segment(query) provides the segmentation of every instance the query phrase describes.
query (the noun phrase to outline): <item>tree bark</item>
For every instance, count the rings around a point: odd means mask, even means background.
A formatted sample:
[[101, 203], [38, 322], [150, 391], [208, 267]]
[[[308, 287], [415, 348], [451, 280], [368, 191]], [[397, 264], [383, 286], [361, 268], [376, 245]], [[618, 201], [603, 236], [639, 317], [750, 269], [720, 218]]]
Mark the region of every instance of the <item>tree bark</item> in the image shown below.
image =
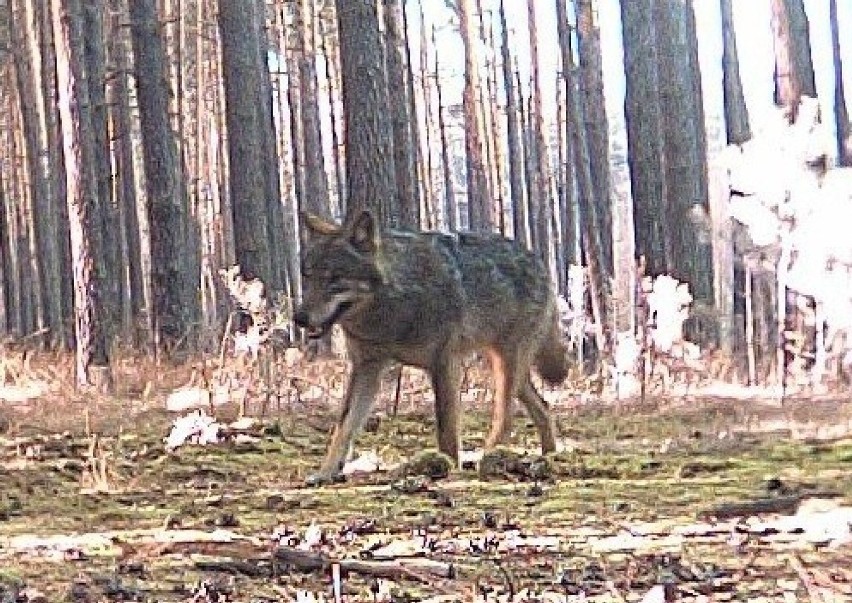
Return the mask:
[[410, 112], [409, 86], [407, 79], [407, 65], [402, 28], [402, 9], [401, 0], [383, 0], [385, 31], [385, 55], [389, 90], [395, 91], [393, 100], [389, 99], [392, 126], [397, 205], [400, 210], [400, 224], [405, 227], [415, 229], [419, 228], [420, 218], [419, 195], [416, 177], [415, 149], [413, 131], [414, 121]]
[[810, 46], [807, 16], [804, 9], [803, 0], [772, 0], [772, 26], [774, 37], [775, 63], [775, 104], [786, 109], [789, 122], [794, 122], [797, 115], [799, 103], [802, 96], [816, 97], [816, 88]]
[[531, 241], [525, 196], [521, 140], [518, 128], [518, 107], [517, 92], [515, 88], [509, 44], [509, 33], [505, 13], [504, 1], [500, 0], [500, 7], [502, 72], [506, 101], [507, 139], [509, 178], [509, 187], [512, 204], [513, 232], [514, 239], [520, 241], [527, 249], [531, 249]]
[[87, 386], [93, 383], [93, 369], [106, 370], [108, 361], [105, 333], [98, 321], [102, 315], [100, 304], [102, 289], [98, 281], [95, 260], [103, 252], [97, 248], [97, 187], [94, 163], [94, 141], [85, 69], [81, 22], [81, 8], [79, 0], [52, 0], [53, 29], [55, 33], [58, 94], [58, 108], [62, 133], [73, 272], [76, 352], [75, 374], [78, 386]]
[[637, 253], [646, 260], [647, 273], [653, 275], [666, 273], [671, 255], [666, 233], [662, 227], [665, 221], [664, 205], [665, 187], [662, 142], [662, 114], [657, 92], [658, 78], [657, 46], [654, 27], [654, 8], [657, 0], [621, 0], [626, 86], [625, 108], [628, 148], [628, 160], [633, 198]]
[[739, 68], [738, 52], [733, 17], [732, 0], [720, 0], [720, 7], [722, 22], [723, 44], [723, 88], [727, 144], [742, 144], [753, 136], [750, 129], [749, 116], [745, 102]]
[[591, 0], [575, 0], [575, 9], [577, 16], [577, 30], [581, 99], [584, 104], [586, 121], [584, 125], [588, 138], [591, 176], [595, 195], [593, 201], [596, 207], [597, 227], [601, 234], [602, 267], [608, 279], [613, 276], [613, 223], [610, 181], [609, 139], [602, 66], [600, 32], [596, 19]]
[[197, 315], [196, 279], [198, 262], [198, 249], [191, 244], [188, 204], [185, 188], [181, 180], [177, 147], [168, 114], [169, 92], [166, 74], [166, 58], [156, 12], [156, 0], [130, 0], [131, 30], [140, 113], [150, 239], [153, 331], [150, 342], [158, 352], [167, 344], [172, 344], [185, 335], [186, 328]]
[[836, 124], [836, 129], [838, 160], [838, 165], [844, 167], [852, 167], [852, 125], [850, 121], [846, 102], [843, 75], [843, 66], [841, 54], [837, 4], [837, 0], [830, 0], [830, 27], [831, 31], [835, 89], [834, 96], [834, 105]]
[[494, 220], [491, 196], [489, 192], [483, 155], [481, 111], [478, 106], [479, 92], [479, 72], [476, 51], [476, 40], [473, 26], [471, 22], [473, 17], [470, 0], [459, 0], [458, 7], [459, 28], [464, 46], [464, 71], [463, 110], [465, 126], [465, 143], [468, 198], [468, 229], [476, 231], [493, 231]]
[[378, 214], [381, 224], [398, 225], [400, 217], [394, 201], [397, 197], [393, 157], [393, 136], [389, 113], [388, 91], [384, 55], [380, 33], [376, 0], [348, 0], [337, 5], [337, 16], [342, 74], [342, 97], [344, 110], [346, 161], [346, 175], [348, 198], [346, 216], [356, 215], [359, 210], [370, 208]]
[[273, 281], [272, 272], [273, 256], [268, 223], [267, 193], [261, 141], [263, 136], [260, 114], [257, 108], [261, 103], [261, 69], [266, 67], [259, 62], [260, 55], [255, 2], [243, 2], [235, 0], [222, 0], [219, 4], [219, 28], [221, 32], [223, 77], [225, 95], [230, 193], [234, 230], [236, 260], [245, 278], [260, 278], [269, 289]]
[[707, 144], [692, 0], [657, 0], [655, 25], [658, 48], [659, 106], [666, 108], [662, 113], [665, 191], [664, 204], [666, 212], [662, 221], [671, 232], [672, 253], [669, 266], [673, 276], [688, 283], [695, 301], [711, 309], [714, 305], [712, 250], [710, 244], [708, 214]]

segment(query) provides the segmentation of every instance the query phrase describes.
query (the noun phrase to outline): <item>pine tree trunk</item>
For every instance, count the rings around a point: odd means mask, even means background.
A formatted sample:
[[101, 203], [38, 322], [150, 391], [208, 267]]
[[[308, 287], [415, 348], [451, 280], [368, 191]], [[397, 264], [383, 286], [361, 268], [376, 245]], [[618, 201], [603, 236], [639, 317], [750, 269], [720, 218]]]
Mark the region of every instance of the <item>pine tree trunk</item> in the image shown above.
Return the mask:
[[272, 276], [273, 251], [269, 235], [266, 183], [262, 145], [263, 127], [257, 107], [261, 105], [262, 83], [261, 70], [267, 67], [259, 61], [260, 55], [255, 2], [239, 2], [235, 0], [226, 0], [219, 3], [219, 24], [222, 46], [223, 81], [225, 93], [226, 125], [228, 140], [228, 157], [231, 209], [233, 217], [236, 260], [246, 278], [260, 278], [269, 289], [274, 280]]
[[[268, 66], [269, 44], [266, 25], [266, 0], [255, 0], [255, 31], [257, 51], [256, 62], [259, 67], [259, 84], [257, 108], [258, 114], [258, 132], [263, 170], [266, 208], [267, 240], [270, 251], [271, 271], [270, 281], [266, 283], [267, 291], [283, 291], [286, 278], [286, 254], [283, 248], [284, 219], [279, 180], [279, 169], [280, 161], [277, 150], [275, 136], [275, 124], [272, 103], [273, 98], [271, 76]], [[323, 169], [323, 178], [325, 182], [325, 173]]]
[[577, 30], [581, 99], [584, 104], [586, 121], [584, 125], [588, 139], [590, 158], [590, 165], [593, 187], [595, 193], [594, 202], [598, 219], [597, 227], [601, 234], [602, 268], [609, 279], [613, 276], [613, 223], [610, 180], [609, 139], [602, 66], [600, 32], [591, 0], [575, 0], [575, 9], [577, 16]]
[[671, 249], [664, 226], [665, 220], [664, 199], [666, 195], [662, 143], [662, 114], [657, 90], [659, 85], [658, 78], [657, 44], [655, 39], [654, 18], [656, 0], [621, 0], [626, 88], [625, 108], [628, 148], [628, 160], [633, 200], [637, 254], [645, 259], [648, 274], [655, 275], [667, 272]]
[[775, 62], [775, 104], [787, 108], [788, 120], [792, 123], [796, 119], [799, 103], [802, 96], [816, 97], [815, 81], [811, 57], [807, 18], [802, 0], [772, 0], [772, 27], [774, 36]]
[[293, 3], [293, 27], [297, 43], [295, 50], [298, 73], [296, 74], [299, 94], [298, 108], [301, 119], [300, 132], [303, 151], [300, 155], [304, 162], [301, 168], [304, 209], [319, 215], [328, 216], [330, 212], [328, 185], [324, 159], [315, 62], [314, 33], [314, 4], [312, 0], [298, 0]]
[[376, 0], [348, 0], [337, 5], [337, 14], [340, 56], [342, 72], [342, 97], [344, 110], [347, 190], [347, 217], [360, 210], [369, 208], [377, 213], [381, 224], [397, 225], [400, 217], [396, 202], [396, 187], [393, 158], [393, 145], [384, 54], [380, 32]]
[[395, 91], [393, 99], [389, 99], [392, 128], [397, 204], [401, 212], [400, 224], [405, 227], [415, 229], [419, 228], [420, 218], [419, 196], [416, 178], [415, 147], [412, 127], [414, 123], [410, 110], [409, 88], [407, 80], [407, 65], [402, 28], [402, 9], [401, 0], [383, 0], [383, 9], [386, 41], [385, 48], [387, 79], [389, 89]]
[[658, 48], [659, 104], [666, 109], [662, 113], [665, 191], [664, 204], [666, 212], [662, 222], [671, 234], [672, 254], [669, 258], [672, 276], [688, 283], [696, 304], [702, 304], [707, 308], [714, 307], [712, 251], [708, 234], [708, 199], [707, 148], [703, 105], [692, 0], [657, 0], [655, 25]]
[[108, 100], [114, 125], [115, 163], [115, 172], [119, 221], [123, 292], [122, 306], [123, 322], [133, 335], [132, 340], [136, 340], [135, 324], [144, 306], [143, 272], [141, 262], [141, 246], [136, 185], [136, 169], [132, 142], [133, 126], [131, 122], [129, 76], [132, 64], [129, 42], [126, 28], [121, 27], [127, 7], [124, 0], [110, 0], [113, 33], [110, 38], [108, 52], [115, 69], [114, 79], [110, 87]]
[[94, 384], [102, 377], [101, 385], [108, 383], [107, 367], [108, 361], [105, 335], [99, 320], [103, 315], [100, 309], [102, 289], [98, 281], [95, 260], [103, 251], [97, 248], [97, 183], [95, 177], [95, 158], [91, 116], [89, 112], [88, 84], [83, 63], [84, 57], [81, 23], [81, 8], [79, 0], [52, 0], [53, 29], [55, 33], [59, 116], [62, 132], [73, 272], [76, 352], [76, 379], [79, 386]]
[[830, 0], [830, 26], [831, 30], [834, 72], [834, 82], [835, 86], [834, 103], [838, 156], [838, 166], [852, 167], [852, 129], [846, 103], [843, 75], [843, 65], [841, 55], [837, 5], [837, 0]]
[[548, 169], [548, 150], [544, 135], [544, 123], [541, 99], [541, 88], [539, 70], [538, 41], [537, 23], [534, 0], [527, 0], [527, 10], [532, 88], [530, 92], [530, 128], [531, 132], [529, 153], [531, 160], [530, 206], [533, 213], [533, 222], [535, 229], [536, 248], [545, 265], [550, 266], [550, 251], [551, 245], [550, 228], [552, 200], [550, 192]]
[[34, 243], [39, 255], [36, 264], [39, 274], [39, 288], [44, 324], [51, 332], [50, 338], [55, 342], [59, 342], [62, 331], [61, 282], [58, 244], [56, 232], [57, 201], [50, 171], [47, 114], [48, 108], [45, 102], [41, 51], [39, 39], [40, 18], [36, 11], [44, 10], [44, 6], [36, 7], [32, 3], [18, 0], [11, 9], [13, 19], [10, 24], [15, 46], [21, 50], [14, 54], [19, 93], [21, 99], [24, 134], [27, 145], [27, 157], [34, 211], [32, 216]]
[[515, 88], [515, 83], [509, 47], [509, 33], [505, 15], [504, 0], [500, 1], [501, 45], [502, 75], [506, 99], [507, 139], [509, 179], [513, 224], [513, 239], [520, 241], [527, 249], [531, 248], [531, 241], [528, 218], [526, 210], [527, 204], [525, 200], [524, 173], [521, 141], [518, 122], [518, 93]]
[[727, 144], [741, 144], [748, 140], [752, 137], [747, 108], [745, 102], [740, 74], [737, 44], [734, 26], [732, 0], [720, 0], [720, 6], [722, 21], [723, 45], [723, 87]]
[[459, 26], [464, 48], [465, 74], [463, 96], [463, 110], [465, 126], [465, 146], [467, 174], [468, 228], [475, 231], [493, 231], [494, 219], [490, 193], [488, 187], [483, 151], [481, 112], [479, 105], [479, 73], [474, 29], [472, 25], [473, 13], [470, 0], [459, 0], [458, 5]]
[[86, 67], [94, 137], [95, 167], [98, 193], [96, 209], [97, 215], [96, 219], [102, 241], [103, 255], [98, 263], [99, 279], [104, 284], [102, 305], [104, 326], [108, 328], [106, 332], [108, 342], [118, 333], [119, 303], [119, 278], [117, 229], [113, 227], [117, 220], [112, 192], [112, 171], [106, 98], [106, 58], [104, 44], [104, 0], [83, 0], [83, 29]]
[[[165, 50], [157, 18], [155, 0], [130, 0], [131, 38], [135, 59], [135, 71], [139, 104], [147, 199], [147, 211], [150, 242], [153, 332], [150, 341], [158, 353], [166, 345], [174, 343], [186, 334], [186, 328], [197, 316], [196, 276], [198, 263], [198, 250], [191, 242], [188, 203], [181, 177], [177, 147], [168, 114], [169, 96]], [[125, 206], [125, 211], [131, 211], [133, 207]]]
[[577, 94], [576, 90], [568, 90], [567, 86], [573, 86], [574, 79], [572, 74], [574, 67], [570, 30], [564, 0], [556, 0], [557, 30], [561, 64], [560, 82], [561, 100], [564, 126], [560, 125], [560, 132], [562, 136], [562, 158], [563, 188], [560, 212], [562, 231], [562, 242], [565, 264], [562, 268], [563, 280], [567, 282], [569, 266], [581, 264], [577, 235], [578, 229], [578, 211], [574, 187], [574, 156], [573, 139], [571, 133], [571, 122], [573, 111], [567, 104], [568, 99], [572, 98]]
[[[445, 229], [453, 232], [459, 228], [458, 211], [454, 188], [447, 136], [443, 99], [442, 86], [439, 74], [438, 58], [436, 53], [434, 77], [437, 99], [437, 114], [439, 135], [441, 150], [442, 176], [444, 187], [444, 203]], [[434, 30], [433, 32], [433, 47], [434, 45]]]

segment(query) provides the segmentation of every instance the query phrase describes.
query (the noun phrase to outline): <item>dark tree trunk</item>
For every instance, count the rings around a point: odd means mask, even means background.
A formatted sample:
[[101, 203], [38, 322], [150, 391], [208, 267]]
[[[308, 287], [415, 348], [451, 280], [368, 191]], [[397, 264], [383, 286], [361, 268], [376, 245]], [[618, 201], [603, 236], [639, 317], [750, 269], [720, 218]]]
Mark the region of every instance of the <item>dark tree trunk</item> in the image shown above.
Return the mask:
[[500, 1], [502, 75], [506, 99], [507, 138], [508, 155], [509, 186], [512, 203], [513, 237], [529, 249], [531, 245], [526, 208], [521, 140], [518, 128], [518, 93], [515, 89], [513, 72], [509, 46], [509, 32], [505, 14], [504, 1]]
[[637, 253], [646, 260], [648, 274], [654, 275], [666, 272], [671, 254], [663, 225], [665, 221], [664, 203], [665, 189], [662, 137], [662, 117], [658, 94], [658, 63], [654, 24], [656, 0], [621, 0], [626, 86], [625, 108], [628, 146], [628, 159], [634, 207], [634, 217]]
[[340, 40], [340, 56], [342, 72], [342, 96], [344, 109], [347, 189], [348, 193], [347, 216], [351, 216], [357, 211], [368, 208], [378, 213], [381, 223], [397, 225], [400, 217], [395, 206], [396, 190], [393, 156], [393, 144], [384, 55], [375, 0], [348, 0], [337, 7], [338, 32]]
[[169, 99], [168, 80], [166, 76], [166, 57], [156, 12], [156, 0], [130, 0], [131, 37], [135, 60], [135, 69], [139, 102], [150, 236], [153, 329], [151, 344], [158, 350], [167, 344], [172, 344], [185, 335], [186, 328], [197, 315], [196, 279], [198, 262], [198, 250], [191, 242], [187, 196], [180, 175], [178, 152], [168, 115]]
[[838, 165], [845, 167], [852, 167], [852, 125], [850, 121], [846, 103], [843, 75], [843, 65], [841, 55], [837, 4], [837, 0], [830, 0], [830, 22], [834, 69], [834, 81], [835, 87], [834, 102], [838, 157]]
[[706, 224], [694, 218], [709, 216], [705, 125], [692, 0], [657, 0], [655, 25], [658, 48], [659, 104], [666, 109], [662, 113], [665, 191], [664, 204], [666, 212], [663, 222], [671, 233], [672, 254], [669, 258], [673, 276], [690, 284], [691, 293], [696, 301], [710, 307], [714, 305], [712, 250]]
[[393, 99], [389, 99], [393, 136], [393, 142], [397, 203], [400, 210], [400, 225], [410, 228], [418, 229], [420, 221], [419, 193], [416, 177], [415, 149], [413, 132], [414, 120], [410, 112], [411, 104], [409, 97], [410, 90], [407, 78], [407, 56], [405, 52], [405, 39], [403, 32], [402, 0], [383, 0], [386, 46], [386, 66], [389, 90], [395, 91]]
[[222, 58], [228, 140], [228, 158], [231, 207], [233, 216], [236, 260], [246, 278], [260, 278], [269, 289], [274, 281], [272, 274], [273, 253], [269, 234], [266, 179], [262, 144], [263, 133], [260, 113], [262, 86], [262, 70], [267, 67], [259, 61], [260, 53], [255, 2], [239, 2], [235, 0], [222, 0], [219, 4], [219, 23], [222, 45]]
[[723, 82], [724, 106], [727, 144], [741, 144], [748, 140], [752, 137], [747, 108], [745, 102], [739, 68], [738, 52], [733, 17], [732, 0], [720, 0], [720, 6], [722, 21], [723, 45]]
[[802, 96], [816, 97], [816, 90], [809, 36], [808, 21], [802, 0], [772, 0], [772, 25], [775, 41], [775, 104], [787, 108], [788, 118], [791, 123], [796, 119], [799, 103]]
[[605, 102], [601, 51], [600, 32], [591, 0], [576, 0], [578, 50], [581, 99], [583, 103], [586, 121], [584, 125], [588, 139], [591, 176], [595, 195], [593, 201], [596, 209], [597, 227], [601, 234], [602, 269], [609, 279], [613, 274], [613, 227], [610, 180], [609, 136]]

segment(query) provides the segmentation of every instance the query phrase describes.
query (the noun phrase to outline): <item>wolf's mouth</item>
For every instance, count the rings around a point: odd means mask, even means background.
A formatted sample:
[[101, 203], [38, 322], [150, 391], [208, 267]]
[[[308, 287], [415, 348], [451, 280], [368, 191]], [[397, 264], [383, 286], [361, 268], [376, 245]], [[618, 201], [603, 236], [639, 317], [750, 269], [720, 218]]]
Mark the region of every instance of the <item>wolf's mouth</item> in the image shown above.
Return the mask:
[[324, 336], [337, 321], [354, 305], [352, 301], [345, 301], [339, 304], [331, 316], [322, 324], [318, 326], [311, 326], [306, 329], [306, 334], [309, 339], [318, 339]]

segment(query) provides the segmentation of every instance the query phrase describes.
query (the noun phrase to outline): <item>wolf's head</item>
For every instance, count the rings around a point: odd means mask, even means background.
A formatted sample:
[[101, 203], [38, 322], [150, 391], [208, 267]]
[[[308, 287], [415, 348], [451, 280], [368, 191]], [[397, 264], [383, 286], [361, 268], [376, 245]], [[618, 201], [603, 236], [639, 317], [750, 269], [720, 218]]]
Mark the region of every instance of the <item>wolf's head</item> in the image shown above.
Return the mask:
[[294, 317], [295, 323], [306, 330], [309, 337], [314, 338], [323, 336], [333, 324], [344, 319], [370, 301], [376, 289], [382, 282], [382, 276], [377, 263], [377, 256], [382, 242], [378, 225], [370, 211], [361, 211], [342, 226], [332, 223], [312, 214], [304, 214], [302, 218], [306, 232], [306, 242], [302, 260], [302, 302], [296, 310]]

